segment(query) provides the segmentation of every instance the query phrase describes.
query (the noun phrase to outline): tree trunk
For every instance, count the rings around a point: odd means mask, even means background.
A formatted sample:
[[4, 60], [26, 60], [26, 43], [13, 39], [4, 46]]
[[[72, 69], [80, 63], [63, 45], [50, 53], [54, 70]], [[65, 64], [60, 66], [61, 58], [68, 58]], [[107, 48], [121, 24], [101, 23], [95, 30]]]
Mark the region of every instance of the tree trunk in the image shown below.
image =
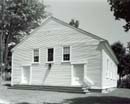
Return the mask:
[[121, 74], [119, 74], [119, 78], [117, 87], [119, 88], [123, 87], [122, 86]]
[[3, 36], [2, 38], [3, 34], [1, 31], [0, 36], [0, 82], [2, 85], [2, 79], [3, 67]]
[[5, 43], [4, 56], [4, 62], [6, 66], [8, 63], [8, 58], [7, 60], [8, 56], [8, 49], [9, 39], [9, 35], [6, 39]]
[[[6, 73], [6, 69], [8, 65], [8, 51], [9, 53], [8, 48], [9, 38], [9, 34], [6, 38], [4, 46], [4, 57], [3, 62], [5, 66], [3, 69], [3, 73]], [[3, 75], [3, 79], [5, 79], [5, 75]]]

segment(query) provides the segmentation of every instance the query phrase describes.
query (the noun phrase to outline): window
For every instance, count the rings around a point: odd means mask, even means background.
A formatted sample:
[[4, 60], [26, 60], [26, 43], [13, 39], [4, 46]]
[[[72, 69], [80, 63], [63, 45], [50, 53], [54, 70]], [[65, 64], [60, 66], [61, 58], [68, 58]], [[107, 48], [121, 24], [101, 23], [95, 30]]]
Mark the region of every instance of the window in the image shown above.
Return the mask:
[[115, 67], [113, 63], [113, 71], [112, 78], [114, 81], [115, 77], [114, 79], [115, 75]]
[[107, 58], [107, 68], [106, 77], [109, 78], [109, 60]]
[[33, 50], [34, 54], [33, 61], [35, 62], [39, 62], [39, 49], [35, 49]]
[[116, 81], [117, 77], [117, 68], [115, 64], [114, 66], [114, 78]]
[[49, 48], [48, 51], [48, 61], [53, 61], [54, 51], [54, 49], [53, 48]]
[[111, 67], [113, 67], [111, 62], [110, 71], [110, 76], [111, 80], [113, 77], [113, 68]]
[[70, 59], [70, 47], [63, 47], [63, 61], [69, 61]]

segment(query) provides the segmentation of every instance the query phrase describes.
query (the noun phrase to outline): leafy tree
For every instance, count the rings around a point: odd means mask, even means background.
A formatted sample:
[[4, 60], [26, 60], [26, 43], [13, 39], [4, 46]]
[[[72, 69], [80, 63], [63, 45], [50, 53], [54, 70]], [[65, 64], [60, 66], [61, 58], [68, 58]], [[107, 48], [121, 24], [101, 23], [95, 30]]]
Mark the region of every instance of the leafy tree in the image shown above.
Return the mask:
[[74, 19], [70, 19], [72, 20], [68, 23], [73, 26], [75, 23]]
[[130, 10], [130, 0], [108, 0], [108, 1], [111, 6], [111, 11], [115, 12], [114, 13], [115, 19], [118, 20], [123, 19], [127, 22], [126, 23], [123, 27], [124, 27], [125, 31], [129, 31], [130, 27], [130, 12], [129, 14]]
[[117, 42], [115, 43], [111, 46], [119, 62], [118, 69], [118, 73], [120, 77], [123, 76], [123, 70], [125, 70], [124, 59], [126, 53], [126, 49], [125, 48], [121, 42]]
[[130, 54], [128, 52], [123, 58], [122, 63], [125, 67], [124, 66], [123, 75], [127, 75], [130, 74]]
[[72, 20], [69, 22], [70, 25], [75, 27], [78, 28], [79, 26], [79, 21], [77, 20], [75, 21], [74, 19], [70, 19]]
[[[8, 44], [11, 42], [18, 42], [19, 37], [21, 37], [25, 35], [30, 33], [30, 31], [40, 25], [42, 19], [46, 17], [45, 14], [45, 6], [36, 0], [2, 0], [0, 3], [1, 3], [0, 14], [0, 30], [1, 32], [0, 37], [1, 42], [0, 40], [1, 45], [0, 43], [2, 49], [1, 50], [1, 58], [3, 62], [3, 63], [7, 64], [7, 59], [9, 50], [8, 49]], [[2, 56], [3, 53], [3, 58]]]
[[127, 50], [130, 55], [130, 42], [128, 42], [127, 45]]
[[77, 19], [75, 22], [75, 27], [78, 28], [79, 26], [79, 21]]

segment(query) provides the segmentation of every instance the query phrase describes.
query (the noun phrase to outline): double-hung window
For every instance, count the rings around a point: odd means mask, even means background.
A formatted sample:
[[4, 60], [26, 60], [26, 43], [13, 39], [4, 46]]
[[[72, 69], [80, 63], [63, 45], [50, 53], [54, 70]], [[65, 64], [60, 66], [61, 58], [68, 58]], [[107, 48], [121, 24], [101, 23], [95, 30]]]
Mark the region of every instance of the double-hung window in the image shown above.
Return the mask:
[[48, 48], [48, 57], [47, 61], [50, 62], [50, 61], [54, 61], [54, 49], [52, 48]]
[[34, 53], [33, 56], [33, 62], [35, 63], [39, 62], [39, 49], [34, 49], [33, 52]]
[[69, 46], [65, 46], [64, 48], [63, 46], [63, 62], [66, 61], [70, 61], [70, 47]]

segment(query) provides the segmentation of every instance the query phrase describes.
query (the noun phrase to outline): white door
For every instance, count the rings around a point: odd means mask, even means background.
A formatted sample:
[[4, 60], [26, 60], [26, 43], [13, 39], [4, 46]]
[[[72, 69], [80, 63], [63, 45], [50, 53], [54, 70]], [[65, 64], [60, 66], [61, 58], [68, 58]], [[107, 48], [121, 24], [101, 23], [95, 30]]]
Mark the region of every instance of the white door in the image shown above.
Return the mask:
[[22, 79], [21, 83], [24, 84], [29, 84], [30, 82], [30, 66], [23, 66], [22, 73]]
[[76, 64], [78, 65], [73, 65], [73, 71], [72, 80], [72, 84], [75, 85], [79, 86], [83, 84], [84, 76], [84, 64]]

